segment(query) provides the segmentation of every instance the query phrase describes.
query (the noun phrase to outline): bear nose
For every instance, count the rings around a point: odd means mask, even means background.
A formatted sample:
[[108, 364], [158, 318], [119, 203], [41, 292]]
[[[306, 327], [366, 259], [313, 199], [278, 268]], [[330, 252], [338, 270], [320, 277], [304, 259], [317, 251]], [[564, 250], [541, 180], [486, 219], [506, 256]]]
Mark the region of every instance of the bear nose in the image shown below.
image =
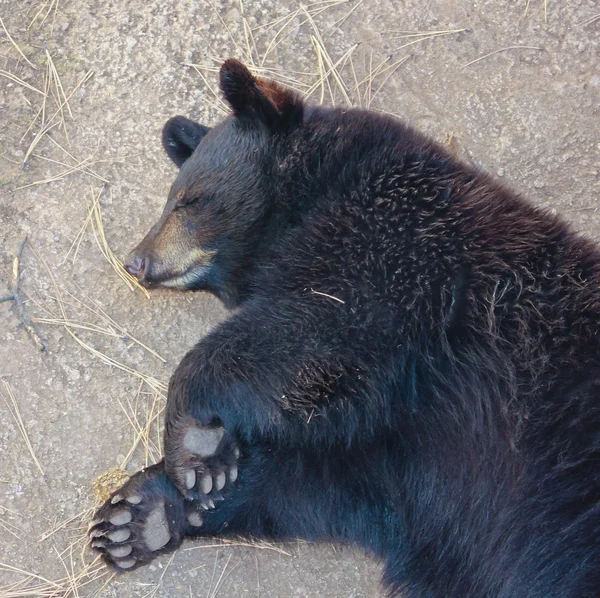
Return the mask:
[[141, 280], [143, 277], [146, 265], [146, 258], [138, 254], [130, 254], [126, 261], [124, 265], [125, 270], [132, 276]]

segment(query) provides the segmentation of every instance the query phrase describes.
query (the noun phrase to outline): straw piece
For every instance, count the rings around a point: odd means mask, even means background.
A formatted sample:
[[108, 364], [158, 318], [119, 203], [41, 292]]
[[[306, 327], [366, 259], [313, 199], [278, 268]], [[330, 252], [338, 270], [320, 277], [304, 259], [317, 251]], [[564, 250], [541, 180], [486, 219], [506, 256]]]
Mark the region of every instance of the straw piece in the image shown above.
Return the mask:
[[45, 475], [43, 469], [36, 456], [28, 435], [26, 428], [19, 410], [18, 404], [15, 398], [11, 388], [7, 381], [3, 381], [6, 393], [9, 395], [10, 403], [3, 394], [2, 396], [19, 429], [31, 456], [43, 477]]
[[465, 68], [476, 63], [485, 59], [493, 55], [506, 51], [516, 49], [528, 49], [540, 51], [544, 51], [545, 48], [533, 46], [518, 45], [514, 46], [510, 46], [498, 49], [494, 51], [484, 55], [466, 64], [461, 68]]
[[8, 39], [21, 57], [34, 69], [38, 68], [27, 58], [18, 45], [14, 40], [10, 34], [5, 26], [3, 21], [0, 16], [0, 25], [4, 31]]

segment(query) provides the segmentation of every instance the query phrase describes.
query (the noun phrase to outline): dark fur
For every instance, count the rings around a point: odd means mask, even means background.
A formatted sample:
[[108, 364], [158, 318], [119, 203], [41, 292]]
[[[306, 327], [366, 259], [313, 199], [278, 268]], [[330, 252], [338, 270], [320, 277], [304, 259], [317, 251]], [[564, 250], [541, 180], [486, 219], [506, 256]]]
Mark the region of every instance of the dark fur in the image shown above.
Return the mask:
[[[189, 352], [170, 381], [166, 426], [166, 456], [179, 450], [174, 431], [182, 417], [191, 416], [205, 424], [219, 419], [241, 446], [240, 477], [230, 495], [207, 517], [203, 533], [336, 541], [359, 545], [385, 562], [384, 582], [390, 593], [411, 597], [585, 598], [600, 595], [600, 253], [558, 219], [524, 201], [486, 174], [454, 160], [446, 150], [396, 119], [359, 110], [304, 107], [296, 97], [271, 84], [257, 83], [238, 62], [227, 61], [220, 80], [236, 115], [207, 134], [184, 165], [172, 193], [184, 189], [194, 200], [177, 209], [181, 218], [204, 222], [197, 244], [217, 251], [207, 270], [190, 288], [206, 288], [241, 309]], [[230, 170], [229, 154], [239, 162]]]

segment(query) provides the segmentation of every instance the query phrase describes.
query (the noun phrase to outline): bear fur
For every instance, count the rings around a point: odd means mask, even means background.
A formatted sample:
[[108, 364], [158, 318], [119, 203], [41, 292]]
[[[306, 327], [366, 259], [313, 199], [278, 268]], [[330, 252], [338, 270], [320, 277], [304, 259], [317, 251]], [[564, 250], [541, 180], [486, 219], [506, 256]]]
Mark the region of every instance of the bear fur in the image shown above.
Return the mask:
[[[383, 561], [386, 592], [408, 598], [588, 598], [600, 596], [600, 254], [596, 246], [571, 230], [561, 219], [531, 205], [489, 175], [455, 159], [447, 150], [395, 118], [362, 110], [308, 106], [280, 85], [253, 77], [241, 63], [230, 59], [221, 68], [221, 88], [234, 113], [211, 130], [179, 116], [164, 125], [165, 151], [180, 168], [161, 219], [130, 257], [127, 268], [145, 284], [209, 290], [237, 311], [188, 353], [172, 377], [167, 402], [164, 461], [138, 474], [99, 511], [91, 534], [94, 545], [118, 572], [138, 566], [195, 535], [244, 535], [257, 538], [334, 541], [358, 546]], [[169, 533], [161, 547], [147, 524], [150, 511], [165, 503]], [[205, 452], [185, 436], [193, 428], [216, 436], [217, 453]], [[196, 480], [212, 476], [212, 490], [205, 494]]]

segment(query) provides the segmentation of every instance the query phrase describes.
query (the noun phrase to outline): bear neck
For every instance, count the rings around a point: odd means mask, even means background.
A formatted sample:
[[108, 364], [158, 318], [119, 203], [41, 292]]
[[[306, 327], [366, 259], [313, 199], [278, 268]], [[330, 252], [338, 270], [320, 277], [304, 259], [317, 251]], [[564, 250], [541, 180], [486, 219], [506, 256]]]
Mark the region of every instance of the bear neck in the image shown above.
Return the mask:
[[265, 202], [262, 217], [245, 229], [242, 237], [223, 263], [223, 282], [215, 293], [227, 307], [235, 307], [260, 291], [260, 271], [273, 260], [273, 251], [302, 225], [313, 210], [330, 202], [347, 200], [361, 183], [389, 170], [403, 159], [407, 151], [430, 144], [422, 135], [390, 117], [356, 109], [349, 110], [323, 107], [306, 107], [301, 125], [289, 131], [275, 136], [264, 150], [263, 160], [260, 167], [265, 176], [261, 194]]

